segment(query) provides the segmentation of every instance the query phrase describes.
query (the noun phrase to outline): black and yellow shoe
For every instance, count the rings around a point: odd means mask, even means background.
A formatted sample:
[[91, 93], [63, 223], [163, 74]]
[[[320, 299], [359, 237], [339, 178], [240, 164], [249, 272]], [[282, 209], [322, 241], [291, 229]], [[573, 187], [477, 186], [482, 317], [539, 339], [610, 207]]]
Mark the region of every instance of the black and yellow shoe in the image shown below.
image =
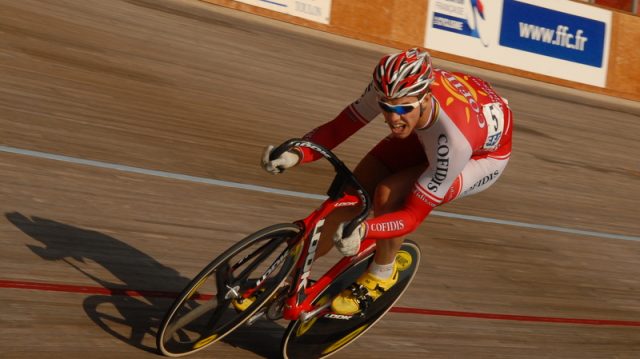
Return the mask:
[[390, 289], [398, 281], [398, 271], [397, 264], [394, 264], [393, 273], [389, 279], [381, 279], [371, 274], [367, 271], [356, 280], [356, 282], [339, 294], [332, 302], [331, 309], [335, 314], [346, 315], [353, 315], [365, 310], [372, 302], [379, 298], [382, 294]]

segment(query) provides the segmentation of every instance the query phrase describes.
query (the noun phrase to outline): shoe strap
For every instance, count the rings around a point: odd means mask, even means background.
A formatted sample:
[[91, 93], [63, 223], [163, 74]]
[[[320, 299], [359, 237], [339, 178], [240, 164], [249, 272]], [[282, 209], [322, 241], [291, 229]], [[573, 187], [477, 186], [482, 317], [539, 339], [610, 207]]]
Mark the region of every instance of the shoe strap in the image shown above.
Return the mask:
[[[361, 312], [363, 312], [372, 304], [374, 300], [369, 293], [370, 293], [370, 289], [364, 286], [357, 283], [353, 283], [350, 287], [351, 292], [354, 297], [360, 308]], [[385, 289], [376, 284], [376, 288], [374, 290], [380, 291], [381, 293], [385, 293]]]

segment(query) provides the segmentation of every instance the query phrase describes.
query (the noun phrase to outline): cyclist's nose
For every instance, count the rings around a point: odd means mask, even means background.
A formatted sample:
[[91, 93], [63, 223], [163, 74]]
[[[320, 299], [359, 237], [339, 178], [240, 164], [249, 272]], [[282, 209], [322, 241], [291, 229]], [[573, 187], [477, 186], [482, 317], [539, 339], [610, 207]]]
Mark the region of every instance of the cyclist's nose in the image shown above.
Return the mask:
[[385, 122], [391, 122], [395, 120], [397, 120], [401, 117], [399, 114], [392, 112], [384, 112]]

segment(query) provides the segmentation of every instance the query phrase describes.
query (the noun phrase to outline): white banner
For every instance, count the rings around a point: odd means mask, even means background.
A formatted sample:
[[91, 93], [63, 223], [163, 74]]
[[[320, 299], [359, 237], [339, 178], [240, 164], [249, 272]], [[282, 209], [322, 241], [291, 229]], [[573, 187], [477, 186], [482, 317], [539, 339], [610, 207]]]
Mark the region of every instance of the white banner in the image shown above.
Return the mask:
[[329, 24], [330, 20], [331, 6], [331, 0], [234, 0], [236, 1], [263, 8], [291, 15], [320, 23]]
[[577, 82], [603, 87], [606, 83], [611, 27], [611, 11], [571, 1], [543, 0], [429, 0], [425, 47], [431, 49], [505, 66]]

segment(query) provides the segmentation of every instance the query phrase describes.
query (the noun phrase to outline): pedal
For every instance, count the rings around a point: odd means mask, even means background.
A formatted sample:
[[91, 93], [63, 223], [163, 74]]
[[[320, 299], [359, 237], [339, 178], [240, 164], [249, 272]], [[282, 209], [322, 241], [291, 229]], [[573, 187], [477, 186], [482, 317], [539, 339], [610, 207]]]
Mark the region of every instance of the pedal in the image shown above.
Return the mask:
[[364, 314], [373, 302], [372, 297], [368, 295], [368, 290], [362, 286], [354, 285], [351, 289], [353, 295], [358, 301], [360, 307], [360, 311], [355, 315], [360, 314], [360, 316], [364, 316]]

